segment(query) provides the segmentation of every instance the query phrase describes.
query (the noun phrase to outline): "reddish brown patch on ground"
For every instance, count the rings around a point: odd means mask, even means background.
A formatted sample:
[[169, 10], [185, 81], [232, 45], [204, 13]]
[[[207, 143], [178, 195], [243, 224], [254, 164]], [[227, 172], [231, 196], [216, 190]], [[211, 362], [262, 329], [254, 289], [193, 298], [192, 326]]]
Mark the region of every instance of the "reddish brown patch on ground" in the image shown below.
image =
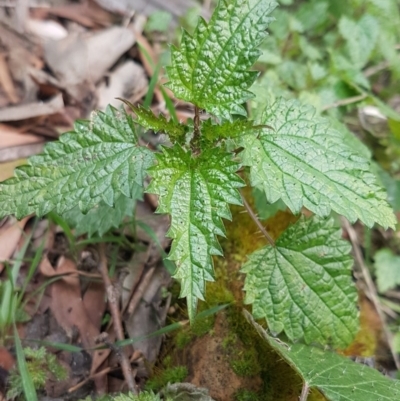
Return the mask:
[[260, 390], [263, 382], [259, 376], [249, 377], [241, 377], [235, 374], [230, 365], [230, 356], [233, 351], [236, 355], [244, 351], [245, 347], [238, 340], [234, 345], [234, 350], [224, 346], [223, 341], [230, 333], [228, 321], [225, 314], [221, 313], [217, 316], [212, 336], [208, 334], [196, 340], [191, 347], [186, 348], [184, 357], [189, 371], [188, 381], [197, 386], [207, 388], [211, 397], [218, 401], [229, 401], [234, 400], [234, 395], [238, 390], [243, 389], [251, 390], [256, 392]]

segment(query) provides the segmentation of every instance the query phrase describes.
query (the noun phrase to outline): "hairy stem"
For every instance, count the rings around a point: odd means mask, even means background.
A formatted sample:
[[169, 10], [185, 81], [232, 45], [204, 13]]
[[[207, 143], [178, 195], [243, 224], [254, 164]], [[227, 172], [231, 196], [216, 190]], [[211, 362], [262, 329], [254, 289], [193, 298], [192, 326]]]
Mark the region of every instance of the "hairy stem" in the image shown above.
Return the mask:
[[340, 100], [331, 104], [325, 106], [320, 110], [322, 111], [326, 111], [330, 109], [339, 107], [355, 103], [359, 102], [363, 100], [369, 96], [367, 94], [363, 94], [361, 95], [360, 95]]
[[301, 394], [299, 398], [299, 401], [306, 401], [308, 397], [310, 389], [310, 388], [306, 382], [304, 382], [303, 385]]
[[397, 369], [400, 370], [400, 359], [393, 345], [391, 332], [386, 322], [385, 316], [382, 310], [376, 288], [372, 280], [369, 270], [364, 261], [364, 258], [361, 252], [358, 239], [355, 230], [345, 218], [340, 218], [349, 236], [357, 263], [360, 269], [366, 285], [366, 294], [373, 304], [381, 321], [385, 338], [389, 347], [390, 352]]
[[271, 245], [271, 246], [275, 247], [275, 242], [271, 236], [267, 231], [265, 228], [261, 223], [257, 216], [254, 212], [251, 207], [246, 200], [242, 194], [242, 198], [244, 206], [249, 214], [267, 240]]
[[199, 145], [201, 133], [200, 132], [200, 109], [196, 106], [195, 105], [194, 111], [195, 113], [193, 123], [194, 121], [194, 128], [193, 137], [191, 141], [191, 149], [193, 153], [193, 155], [198, 155], [200, 152]]

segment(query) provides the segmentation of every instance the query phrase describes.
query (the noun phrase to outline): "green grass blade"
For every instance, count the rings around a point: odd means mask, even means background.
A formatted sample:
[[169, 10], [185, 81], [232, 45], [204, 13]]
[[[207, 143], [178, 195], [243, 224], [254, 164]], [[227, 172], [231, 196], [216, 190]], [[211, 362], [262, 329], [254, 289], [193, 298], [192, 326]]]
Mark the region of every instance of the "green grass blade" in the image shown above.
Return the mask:
[[38, 399], [35, 388], [33, 384], [32, 379], [28, 371], [24, 353], [18, 333], [14, 323], [14, 332], [15, 348], [16, 352], [18, 369], [21, 376], [23, 390], [25, 395], [25, 399], [29, 401], [37, 401]]
[[160, 67], [160, 63], [158, 63], [155, 68], [153, 74], [149, 83], [149, 87], [143, 103], [143, 108], [148, 109], [151, 105], [154, 93], [158, 80], [161, 66]]

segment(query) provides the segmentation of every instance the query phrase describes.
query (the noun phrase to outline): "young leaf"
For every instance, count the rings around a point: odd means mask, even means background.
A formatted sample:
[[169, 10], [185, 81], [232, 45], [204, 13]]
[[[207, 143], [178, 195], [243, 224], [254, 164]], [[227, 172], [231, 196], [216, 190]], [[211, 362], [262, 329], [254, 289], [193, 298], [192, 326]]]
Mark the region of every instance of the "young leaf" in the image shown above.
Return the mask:
[[266, 220], [273, 216], [277, 214], [278, 211], [282, 211], [286, 209], [286, 205], [280, 200], [279, 200], [272, 204], [268, 203], [264, 191], [257, 188], [253, 188], [252, 195], [254, 200], [254, 204], [257, 212], [257, 216], [258, 216], [260, 220]]
[[247, 274], [244, 289], [246, 293], [245, 303], [253, 305], [253, 314], [256, 319], [265, 317], [271, 331], [277, 334], [284, 331], [292, 342], [304, 337], [306, 342], [331, 343], [336, 346], [345, 347], [352, 341], [358, 329], [357, 293], [351, 277], [352, 259], [349, 254], [351, 248], [348, 242], [341, 239], [341, 230], [332, 219], [324, 220], [316, 217], [306, 220], [303, 216], [297, 223], [287, 229], [278, 240], [275, 247], [267, 246], [253, 253], [241, 270]]
[[62, 217], [66, 219], [68, 223], [75, 228], [75, 234], [79, 235], [87, 233], [90, 238], [96, 233], [100, 236], [102, 236], [112, 228], [116, 228], [120, 226], [126, 216], [132, 217], [134, 210], [136, 201], [121, 194], [116, 200], [114, 207], [111, 207], [103, 201], [100, 202], [98, 206], [90, 210], [87, 214], [83, 214], [77, 206], [65, 213]]
[[271, 337], [261, 326], [254, 322], [250, 314], [245, 311], [245, 315], [250, 322], [257, 330], [261, 337], [265, 339], [278, 354], [282, 356], [293, 369], [299, 374], [310, 389], [317, 389], [330, 401], [392, 401], [400, 399], [400, 381], [391, 379], [383, 375], [376, 370], [365, 365], [354, 362], [343, 356], [330, 351], [324, 351], [320, 348], [309, 346], [302, 344], [292, 344], [289, 346]]
[[392, 210], [386, 200], [386, 192], [376, 184], [375, 176], [371, 173], [368, 160], [354, 153], [353, 149], [345, 144], [343, 134], [339, 131], [328, 127], [324, 120], [316, 118], [313, 107], [302, 106], [296, 101], [279, 100], [266, 110], [261, 118], [261, 124], [267, 124], [274, 128], [253, 133], [249, 132], [242, 136], [241, 145], [245, 150], [240, 154], [244, 165], [250, 166], [250, 177], [252, 185], [264, 189], [268, 202], [273, 203], [281, 198], [293, 213], [298, 213], [303, 206], [320, 216], [328, 216], [331, 210], [343, 215], [353, 222], [359, 219], [370, 227], [376, 222], [386, 228], [395, 226], [396, 220]]
[[380, 293], [384, 293], [389, 290], [394, 288], [398, 285], [400, 285], [400, 256], [395, 256], [390, 249], [382, 249], [375, 253], [375, 266], [377, 281], [377, 285]]
[[351, 61], [355, 68], [361, 69], [366, 65], [376, 44], [379, 34], [379, 25], [376, 19], [372, 16], [368, 14], [364, 14], [362, 18], [357, 22], [354, 21], [345, 16], [342, 17], [339, 22], [339, 30], [341, 34], [347, 41], [347, 51]]
[[276, 6], [275, 2], [268, 0], [220, 0], [208, 24], [201, 18], [193, 35], [184, 31], [179, 49], [173, 45], [171, 56], [171, 66], [167, 68], [169, 79], [168, 87], [174, 92], [176, 97], [192, 103], [220, 117], [231, 119], [230, 114], [239, 114], [246, 115], [245, 111], [241, 104], [253, 96], [248, 90], [259, 73], [248, 70], [261, 54], [257, 48], [266, 35], [265, 30], [272, 19], [268, 16]]
[[106, 112], [93, 112], [91, 121], [80, 121], [75, 124], [75, 131], [62, 135], [59, 141], [47, 144], [42, 155], [34, 156], [29, 159], [28, 165], [15, 169], [15, 177], [0, 184], [0, 217], [14, 213], [18, 218], [33, 213], [43, 215], [53, 210], [62, 214], [77, 205], [84, 213], [104, 201], [107, 205], [112, 206], [120, 194], [135, 199], [142, 197], [143, 181], [147, 170], [154, 162], [154, 154], [145, 147], [139, 147], [132, 118], [120, 111], [108, 106]]
[[241, 204], [241, 198], [237, 188], [244, 186], [242, 181], [235, 173], [239, 166], [231, 160], [231, 155], [218, 147], [210, 149], [204, 152], [197, 158], [193, 158], [190, 153], [183, 150], [178, 144], [171, 148], [164, 148], [162, 154], [156, 155], [158, 164], [148, 172], [153, 178], [147, 191], [159, 195], [159, 205], [157, 212], [171, 214], [171, 226], [167, 235], [174, 239], [169, 256], [170, 259], [176, 261], [177, 269], [174, 277], [181, 280], [181, 297], [187, 297], [187, 301], [190, 320], [194, 318], [198, 298], [203, 299], [205, 288], [205, 280], [213, 281], [213, 266], [212, 255], [221, 255], [222, 251], [215, 235], [225, 235], [222, 218], [230, 219], [231, 215], [228, 204]]
[[252, 121], [246, 120], [241, 120], [232, 122], [226, 121], [221, 124], [213, 124], [212, 120], [208, 119], [202, 123], [201, 127], [202, 135], [209, 141], [215, 141], [221, 139], [232, 138], [236, 138], [245, 132], [255, 128]]
[[178, 140], [184, 138], [186, 133], [187, 127], [184, 125], [175, 123], [172, 119], [168, 120], [161, 113], [157, 118], [153, 113], [153, 112], [142, 107], [138, 107], [125, 100], [123, 100], [131, 109], [136, 115], [136, 122], [140, 125], [146, 129], [152, 130], [157, 133], [164, 133], [169, 135], [171, 139]]

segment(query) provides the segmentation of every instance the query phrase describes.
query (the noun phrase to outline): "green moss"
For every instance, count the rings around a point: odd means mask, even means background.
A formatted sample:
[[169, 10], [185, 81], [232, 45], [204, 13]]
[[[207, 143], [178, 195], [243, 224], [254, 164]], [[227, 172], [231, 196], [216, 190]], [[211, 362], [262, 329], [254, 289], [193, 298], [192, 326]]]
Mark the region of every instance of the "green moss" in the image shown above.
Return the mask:
[[235, 400], [238, 401], [259, 401], [259, 396], [256, 392], [249, 390], [243, 389], [238, 390], [235, 395]]
[[222, 346], [225, 349], [223, 350], [228, 350], [229, 348], [233, 346], [237, 343], [238, 339], [237, 335], [233, 332], [231, 332], [223, 339]]
[[[84, 399], [80, 400], [81, 401], [134, 401], [161, 401], [160, 396], [151, 392], [144, 391], [136, 395], [129, 393], [126, 394], [124, 393], [112, 395], [105, 395], [95, 398], [88, 396]], [[173, 401], [169, 396], [165, 401]]]
[[[238, 306], [233, 306], [227, 310], [227, 315], [230, 333], [224, 340], [228, 357], [232, 360], [231, 365], [232, 368], [238, 376], [247, 376], [256, 375], [260, 377], [263, 383], [258, 395], [254, 400], [264, 400], [285, 401], [289, 399], [296, 399], [301, 390], [301, 380], [290, 367], [283, 361], [277, 355], [259, 335], [253, 327], [246, 320], [242, 312], [242, 307]], [[240, 348], [246, 350], [240, 355], [229, 356], [229, 350]], [[246, 397], [246, 392], [242, 395], [239, 392], [239, 396]], [[241, 345], [237, 345], [239, 340]]]
[[240, 354], [239, 354], [237, 358], [233, 359], [230, 363], [232, 369], [238, 376], [247, 377], [256, 376], [261, 372], [261, 368], [259, 363], [257, 354], [254, 348], [244, 351]]
[[[209, 308], [220, 304], [231, 303], [235, 301], [234, 295], [232, 293], [228, 288], [229, 283], [229, 279], [226, 274], [226, 269], [223, 268], [223, 266], [219, 267], [219, 265], [225, 263], [218, 263], [216, 267], [216, 282], [207, 283], [205, 302], [203, 308], [206, 309], [205, 305]], [[222, 258], [219, 261], [225, 262]], [[200, 306], [201, 308], [203, 303], [201, 303]]]
[[188, 374], [188, 369], [184, 366], [176, 366], [167, 368], [160, 373], [155, 375], [147, 381], [145, 388], [148, 390], [158, 391], [169, 383], [176, 383], [183, 382], [185, 378], [186, 378]]
[[184, 329], [183, 329], [177, 333], [175, 337], [175, 344], [178, 349], [183, 349], [191, 342], [193, 337], [191, 333], [188, 331]]
[[[43, 390], [48, 379], [63, 380], [67, 379], [67, 371], [58, 361], [55, 355], [48, 353], [44, 347], [40, 347], [39, 349], [34, 349], [27, 347], [24, 350], [28, 373], [36, 390]], [[10, 372], [9, 383], [9, 389], [7, 393], [8, 399], [19, 399], [23, 393], [23, 389], [22, 378], [17, 368], [15, 368]]]
[[208, 333], [213, 329], [215, 321], [215, 316], [208, 316], [204, 318], [196, 318], [191, 326], [191, 330], [194, 335], [200, 337]]

